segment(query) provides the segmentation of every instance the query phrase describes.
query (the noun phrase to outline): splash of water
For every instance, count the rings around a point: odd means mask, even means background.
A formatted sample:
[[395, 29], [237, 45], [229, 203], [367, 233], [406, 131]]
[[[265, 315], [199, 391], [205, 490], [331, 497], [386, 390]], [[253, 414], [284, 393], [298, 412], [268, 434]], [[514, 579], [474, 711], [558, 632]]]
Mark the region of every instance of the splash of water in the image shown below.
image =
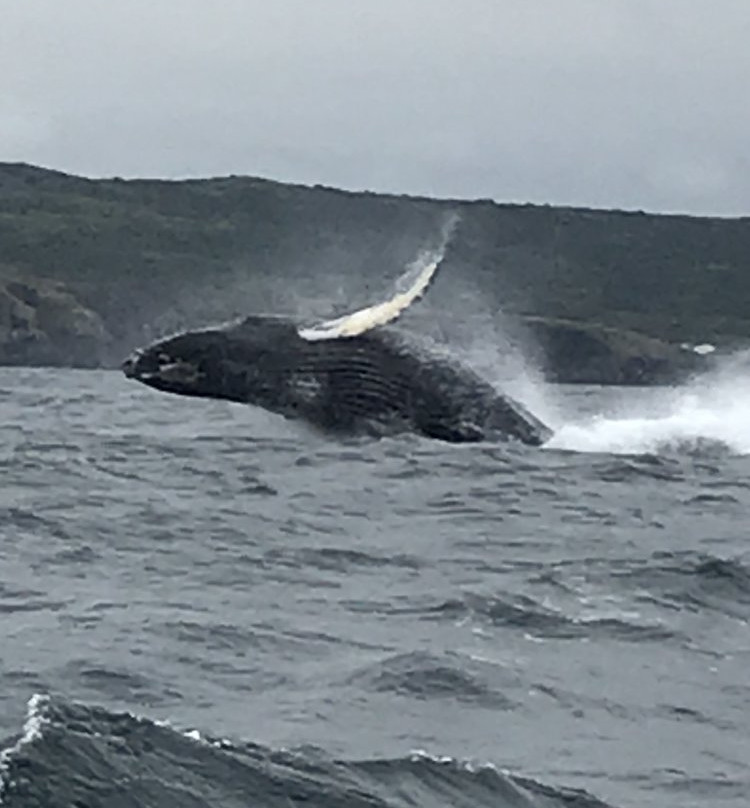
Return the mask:
[[696, 449], [707, 446], [719, 446], [735, 454], [750, 454], [750, 372], [733, 367], [707, 374], [682, 387], [653, 391], [653, 395], [645, 396], [638, 402], [628, 395], [610, 412], [598, 412], [561, 425], [547, 444], [546, 448], [585, 452], [601, 452], [623, 454], [654, 453], [667, 450]]
[[[475, 294], [469, 294], [464, 312], [454, 305], [455, 321], [450, 329], [444, 329], [443, 340], [448, 344], [448, 353], [467, 365], [492, 384], [499, 392], [516, 400], [543, 422], [553, 428], [565, 422], [561, 409], [561, 403], [555, 389], [545, 382], [542, 368], [531, 359], [533, 352], [530, 345], [516, 329], [509, 328], [501, 311], [477, 310], [477, 300]], [[456, 322], [462, 326], [457, 334], [455, 328]]]
[[[531, 359], [535, 351], [512, 329], [505, 330], [501, 313], [476, 313], [476, 297], [470, 296], [465, 319], [472, 339], [467, 340], [449, 339], [450, 353], [473, 368], [501, 392], [515, 399], [551, 428], [554, 434], [543, 448], [590, 453], [633, 454], [676, 452], [702, 453], [715, 450], [737, 454], [750, 454], [750, 351], [741, 351], [725, 359], [721, 366], [680, 387], [637, 388], [607, 387], [592, 393], [591, 388], [563, 388], [545, 382], [543, 372]], [[595, 402], [596, 409], [591, 411], [590, 401]]]

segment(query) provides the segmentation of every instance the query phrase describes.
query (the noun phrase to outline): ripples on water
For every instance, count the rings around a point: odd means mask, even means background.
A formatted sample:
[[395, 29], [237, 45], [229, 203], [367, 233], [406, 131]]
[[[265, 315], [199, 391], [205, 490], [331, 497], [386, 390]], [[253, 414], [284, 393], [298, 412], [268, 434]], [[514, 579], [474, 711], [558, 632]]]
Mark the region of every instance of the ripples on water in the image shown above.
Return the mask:
[[450, 446], [411, 438], [339, 444], [245, 406], [168, 397], [127, 382], [117, 373], [5, 370], [0, 373], [2, 420], [0, 518], [0, 610], [3, 626], [0, 666], [0, 735], [7, 738], [2, 759], [7, 806], [229, 806], [252, 805], [387, 806], [651, 806], [746, 805], [750, 782], [747, 748], [750, 708], [750, 560], [745, 542], [750, 486], [746, 418], [750, 396], [713, 386], [710, 394], [575, 390], [562, 393], [561, 410], [572, 414], [545, 451], [507, 446]]

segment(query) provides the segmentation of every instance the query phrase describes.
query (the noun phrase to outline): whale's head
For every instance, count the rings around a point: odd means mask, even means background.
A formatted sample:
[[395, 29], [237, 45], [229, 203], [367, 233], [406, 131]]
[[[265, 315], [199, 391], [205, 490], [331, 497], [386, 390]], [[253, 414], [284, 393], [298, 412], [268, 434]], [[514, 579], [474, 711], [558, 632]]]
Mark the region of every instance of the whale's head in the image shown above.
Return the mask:
[[185, 332], [153, 343], [147, 347], [134, 351], [121, 365], [126, 376], [158, 390], [181, 395], [228, 399], [237, 401], [262, 403], [280, 373], [285, 353], [283, 346], [293, 337], [293, 325], [272, 318], [254, 317], [232, 326]]
[[156, 389], [183, 395], [209, 395], [208, 385], [216, 365], [217, 345], [209, 332], [193, 332], [156, 342], [145, 348], [134, 351], [122, 364], [122, 369], [126, 376]]

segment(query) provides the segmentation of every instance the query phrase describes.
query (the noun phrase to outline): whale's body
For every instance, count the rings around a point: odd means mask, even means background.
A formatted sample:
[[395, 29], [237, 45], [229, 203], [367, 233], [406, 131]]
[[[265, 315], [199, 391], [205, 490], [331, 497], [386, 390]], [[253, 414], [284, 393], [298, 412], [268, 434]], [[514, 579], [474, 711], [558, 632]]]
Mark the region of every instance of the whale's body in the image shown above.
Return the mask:
[[550, 430], [517, 402], [502, 394], [468, 367], [406, 337], [388, 325], [425, 292], [434, 277], [457, 219], [452, 216], [444, 226], [439, 249], [422, 253], [397, 283], [396, 292], [385, 301], [310, 327], [284, 316], [256, 314], [234, 324], [202, 330], [189, 331], [157, 342], [133, 354], [123, 365], [126, 375], [159, 390], [182, 395], [225, 399], [255, 405], [286, 417], [303, 420], [327, 432], [343, 434], [391, 434], [408, 431], [445, 441], [460, 442], [513, 438], [537, 446], [552, 436]]
[[550, 430], [514, 400], [500, 393], [471, 369], [421, 345], [388, 327], [375, 328], [352, 336], [310, 340], [300, 336], [301, 326], [291, 318], [272, 315], [255, 315], [229, 326], [187, 332], [155, 343], [130, 357], [123, 366], [126, 375], [154, 388], [175, 394], [225, 399], [255, 405], [288, 418], [301, 419], [324, 431], [341, 434], [393, 434], [407, 431], [446, 441], [461, 442], [514, 438], [526, 444], [539, 445], [551, 435]]

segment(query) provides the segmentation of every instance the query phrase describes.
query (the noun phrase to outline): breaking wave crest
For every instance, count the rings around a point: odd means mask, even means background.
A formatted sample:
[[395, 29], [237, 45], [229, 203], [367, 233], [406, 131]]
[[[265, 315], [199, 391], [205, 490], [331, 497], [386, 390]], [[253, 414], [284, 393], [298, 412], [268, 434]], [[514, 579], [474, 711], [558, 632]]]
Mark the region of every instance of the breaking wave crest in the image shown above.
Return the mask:
[[250, 805], [283, 808], [299, 805], [326, 808], [403, 808], [410, 806], [491, 808], [607, 808], [606, 804], [583, 791], [548, 786], [528, 778], [507, 774], [488, 764], [477, 765], [419, 752], [391, 759], [335, 760], [314, 748], [278, 752], [259, 745], [205, 737], [196, 731], [180, 732], [168, 725], [126, 713], [112, 713], [100, 707], [35, 696], [30, 700], [28, 717], [22, 738], [2, 754], [2, 779], [0, 800], [6, 808], [84, 806], [91, 808], [142, 805], [164, 808], [215, 806], [230, 808]]

